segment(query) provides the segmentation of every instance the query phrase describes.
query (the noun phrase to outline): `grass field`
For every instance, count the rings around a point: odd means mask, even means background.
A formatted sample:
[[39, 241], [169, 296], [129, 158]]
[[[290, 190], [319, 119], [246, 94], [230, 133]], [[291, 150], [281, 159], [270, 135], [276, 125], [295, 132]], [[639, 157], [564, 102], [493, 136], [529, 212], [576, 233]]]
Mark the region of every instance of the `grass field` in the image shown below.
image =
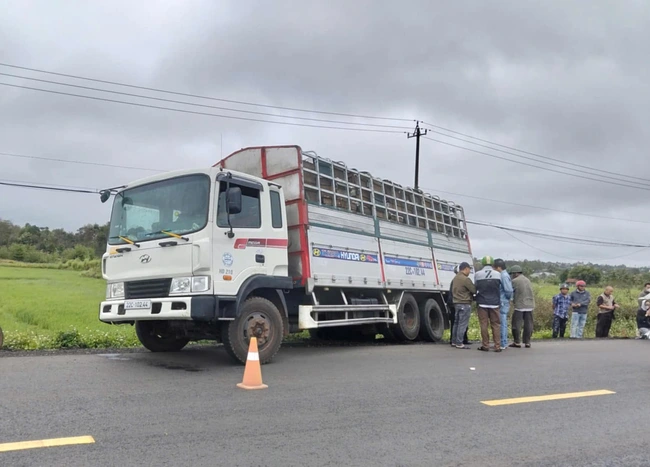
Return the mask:
[[81, 276], [78, 271], [58, 270], [35, 268], [0, 266], [0, 325], [4, 333], [4, 347], [11, 349], [41, 349], [67, 347], [102, 347], [139, 345], [132, 326], [112, 326], [98, 321], [98, 309], [100, 301], [105, 297], [105, 283], [101, 280]]
[[[98, 305], [105, 295], [105, 284], [103, 280], [82, 276], [79, 271], [25, 267], [17, 264], [11, 265], [0, 265], [0, 326], [4, 333], [4, 348], [18, 350], [47, 349], [72, 347], [95, 348], [139, 346], [133, 327], [128, 325], [112, 326], [98, 321]], [[613, 324], [610, 335], [617, 337], [634, 337], [636, 333], [635, 317], [637, 306], [636, 298], [640, 289], [616, 289], [614, 294], [621, 307]], [[551, 338], [552, 307], [550, 298], [559, 291], [556, 286], [536, 285], [535, 338]], [[585, 330], [585, 337], [595, 337], [595, 300], [601, 289], [592, 289], [592, 305]], [[476, 313], [472, 313], [468, 335], [473, 340], [479, 340], [480, 334]], [[305, 338], [308, 333], [290, 336], [291, 340]], [[448, 330], [445, 334], [448, 340]]]

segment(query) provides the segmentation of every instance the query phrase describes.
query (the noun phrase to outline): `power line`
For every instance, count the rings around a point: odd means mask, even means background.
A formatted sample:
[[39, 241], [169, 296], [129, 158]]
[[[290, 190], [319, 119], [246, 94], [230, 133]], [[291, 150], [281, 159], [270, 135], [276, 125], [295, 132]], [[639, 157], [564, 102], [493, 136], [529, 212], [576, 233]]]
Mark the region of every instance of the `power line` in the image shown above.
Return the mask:
[[[550, 160], [556, 162], [565, 163], [560, 159], [553, 158], [536, 153], [520, 149], [510, 146], [483, 139], [464, 133], [422, 121], [422, 123], [430, 127], [435, 128], [459, 135], [496, 146], [512, 150], [543, 159]], [[607, 172], [608, 174], [617, 175], [623, 177], [640, 180], [646, 182], [647, 178], [632, 176], [634, 175], [613, 172], [609, 170], [606, 170], [581, 166], [583, 168], [601, 172]], [[433, 132], [435, 130], [429, 129]], [[450, 137], [449, 135], [444, 135]]]
[[0, 152], [0, 156], [5, 156], [9, 157], [29, 159], [49, 161], [65, 163], [79, 164], [115, 168], [120, 168], [132, 170], [140, 170], [154, 172], [165, 172], [162, 170], [142, 167], [128, 166], [109, 164], [104, 163], [74, 160], [54, 158], [45, 157], [11, 153]]
[[425, 139], [429, 140], [453, 147], [494, 158], [510, 162], [547, 171], [577, 178], [582, 179], [595, 181], [601, 183], [605, 183], [608, 185], [613, 185], [636, 189], [639, 190], [650, 191], [650, 187], [646, 187], [631, 185], [629, 185], [608, 180], [603, 180], [567, 172], [556, 170], [546, 167], [542, 167], [524, 162], [510, 159], [500, 156], [457, 145], [447, 142], [428, 137], [422, 137]]
[[43, 92], [88, 99], [99, 101], [117, 103], [127, 105], [191, 114], [239, 120], [294, 126], [351, 131], [382, 133], [397, 133], [401, 134], [405, 131], [357, 128], [341, 127], [315, 125], [290, 122], [282, 122], [244, 117], [223, 115], [210, 113], [179, 109], [125, 101], [76, 94], [31, 87], [0, 82], [0, 85]]
[[[513, 236], [510, 232], [517, 232], [541, 238], [570, 243], [574, 243], [592, 246], [623, 247], [630, 247], [640, 249], [649, 249], [650, 245], [645, 245], [621, 242], [615, 242], [608, 240], [590, 240], [584, 238], [548, 234], [537, 231], [523, 229], [489, 223], [485, 222], [467, 220], [467, 224], [493, 228], [498, 229], [507, 233], [514, 238], [530, 247], [538, 250], [553, 256], [561, 257], [552, 253], [542, 250], [527, 243]], [[14, 187], [43, 190], [52, 191], [91, 194], [98, 194], [99, 190], [90, 188], [66, 186], [49, 186], [18, 181], [8, 181], [0, 181], [0, 185]]]
[[366, 126], [380, 128], [387, 128], [408, 130], [408, 127], [392, 125], [365, 123], [350, 122], [304, 117], [280, 115], [271, 113], [246, 110], [242, 110], [226, 107], [216, 106], [176, 100], [123, 92], [73, 84], [16, 75], [0, 72], [1, 76], [13, 77], [51, 84], [93, 91], [102, 92], [157, 101], [206, 108], [257, 115], [317, 122], [350, 125]]
[[158, 92], [173, 95], [203, 99], [228, 103], [291, 111], [308, 113], [370, 119], [378, 120], [410, 122], [416, 121], [413, 119], [384, 117], [334, 112], [322, 111], [263, 104], [198, 95], [167, 90], [162, 89], [135, 85], [113, 81], [97, 79], [76, 75], [62, 73], [8, 64], [0, 62], [0, 66], [48, 74], [76, 79], [108, 84], [136, 89]]
[[82, 187], [51, 186], [38, 185], [25, 182], [15, 181], [0, 181], [0, 185], [15, 187], [35, 189], [54, 191], [65, 192], [83, 193], [90, 194], [98, 194], [98, 190], [82, 188]]
[[433, 192], [448, 194], [454, 196], [463, 197], [483, 201], [498, 203], [520, 207], [530, 208], [554, 212], [576, 215], [601, 219], [622, 221], [634, 223], [646, 224], [650, 224], [650, 222], [624, 218], [611, 217], [607, 216], [583, 213], [575, 211], [564, 210], [545, 207], [525, 204], [506, 201], [474, 196], [460, 193], [450, 192], [438, 189], [424, 188], [425, 190]]
[[[571, 257], [563, 255], [559, 255], [540, 248], [525, 241], [510, 232], [504, 230], [503, 232], [512, 238], [530, 248], [560, 259], [575, 261], [580, 261], [585, 258], [579, 258]], [[650, 246], [642, 248], [637, 248], [635, 247], [634, 251], [620, 255], [612, 257], [605, 258], [591, 259], [592, 262], [599, 261], [610, 261], [614, 259], [617, 259], [630, 256], [634, 254], [638, 254], [640, 250], [650, 248]]]
[[[526, 160], [538, 163], [546, 164], [553, 167], [557, 167], [561, 169], [571, 169], [575, 164], [561, 161], [560, 163], [566, 165], [567, 167], [553, 163], [549, 163], [537, 160], [508, 151], [475, 142], [465, 139], [450, 135], [430, 129], [428, 129], [430, 132], [478, 146], [496, 151]], [[620, 177], [612, 176], [612, 173], [608, 172], [607, 175], [602, 175], [603, 170], [588, 168], [590, 167], [580, 166], [583, 170], [589, 170], [599, 172], [594, 174], [588, 173], [588, 175], [592, 175], [602, 177], [604, 181], [617, 180], [626, 183], [631, 183], [650, 187], [650, 185], [645, 178], [643, 183], [630, 181]]]
[[590, 240], [585, 238], [556, 235], [554, 234], [548, 234], [534, 231], [495, 224], [486, 222], [476, 221], [465, 221], [469, 224], [499, 229], [505, 231], [521, 233], [536, 236], [542, 238], [560, 241], [569, 241], [592, 246], [606, 246], [623, 247], [646, 248], [650, 247], [650, 245], [637, 244], [624, 242], [616, 242], [608, 240]]

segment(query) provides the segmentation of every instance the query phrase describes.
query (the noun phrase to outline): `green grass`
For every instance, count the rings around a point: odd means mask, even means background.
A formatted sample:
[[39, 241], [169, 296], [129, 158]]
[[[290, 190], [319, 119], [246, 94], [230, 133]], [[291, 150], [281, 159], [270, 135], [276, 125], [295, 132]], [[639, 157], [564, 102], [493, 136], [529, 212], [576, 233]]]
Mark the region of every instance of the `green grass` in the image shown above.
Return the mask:
[[[49, 269], [43, 265], [34, 267], [18, 263], [2, 263], [0, 267], [0, 326], [4, 333], [4, 348], [15, 350], [31, 350], [38, 349], [132, 347], [140, 345], [131, 325], [114, 326], [100, 322], [98, 318], [98, 308], [105, 295], [105, 281], [88, 276], [84, 271], [54, 268]], [[621, 307], [613, 324], [610, 335], [616, 337], [635, 337], [636, 331], [637, 289], [616, 289], [614, 294]], [[535, 284], [536, 298], [536, 308], [534, 312], [535, 329], [534, 339], [551, 338], [552, 307], [550, 298], [559, 291], [556, 286]], [[592, 302], [587, 321], [584, 337], [595, 337], [596, 298], [602, 289], [591, 288]], [[468, 333], [471, 340], [480, 340], [480, 331], [475, 311], [473, 312]], [[307, 331], [287, 337], [287, 341], [303, 340], [309, 337]], [[445, 339], [449, 338], [449, 331], [445, 332]]]
[[131, 326], [112, 326], [98, 321], [99, 304], [105, 296], [105, 281], [84, 277], [77, 271], [44, 269], [40, 268], [19, 267], [13, 266], [0, 266], [0, 325], [4, 334], [4, 347], [13, 350], [30, 349], [42, 349], [68, 347], [119, 347], [140, 345]]

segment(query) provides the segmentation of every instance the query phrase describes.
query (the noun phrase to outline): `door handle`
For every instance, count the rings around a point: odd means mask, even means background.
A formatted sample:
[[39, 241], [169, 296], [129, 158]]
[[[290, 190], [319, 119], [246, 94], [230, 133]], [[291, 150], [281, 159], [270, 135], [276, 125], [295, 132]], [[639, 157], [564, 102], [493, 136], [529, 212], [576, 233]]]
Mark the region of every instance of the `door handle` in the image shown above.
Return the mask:
[[265, 256], [260, 254], [256, 254], [255, 259], [256, 262], [259, 263], [265, 263]]

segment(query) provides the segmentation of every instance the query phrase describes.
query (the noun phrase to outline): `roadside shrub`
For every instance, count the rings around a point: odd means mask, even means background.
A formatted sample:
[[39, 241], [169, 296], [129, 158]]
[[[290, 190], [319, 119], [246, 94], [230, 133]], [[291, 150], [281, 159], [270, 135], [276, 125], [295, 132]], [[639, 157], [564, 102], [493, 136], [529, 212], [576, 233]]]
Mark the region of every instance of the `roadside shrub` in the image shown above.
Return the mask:
[[53, 343], [56, 348], [86, 348], [87, 346], [84, 340], [79, 332], [75, 329], [72, 329], [68, 331], [61, 331], [57, 333], [54, 339]]

